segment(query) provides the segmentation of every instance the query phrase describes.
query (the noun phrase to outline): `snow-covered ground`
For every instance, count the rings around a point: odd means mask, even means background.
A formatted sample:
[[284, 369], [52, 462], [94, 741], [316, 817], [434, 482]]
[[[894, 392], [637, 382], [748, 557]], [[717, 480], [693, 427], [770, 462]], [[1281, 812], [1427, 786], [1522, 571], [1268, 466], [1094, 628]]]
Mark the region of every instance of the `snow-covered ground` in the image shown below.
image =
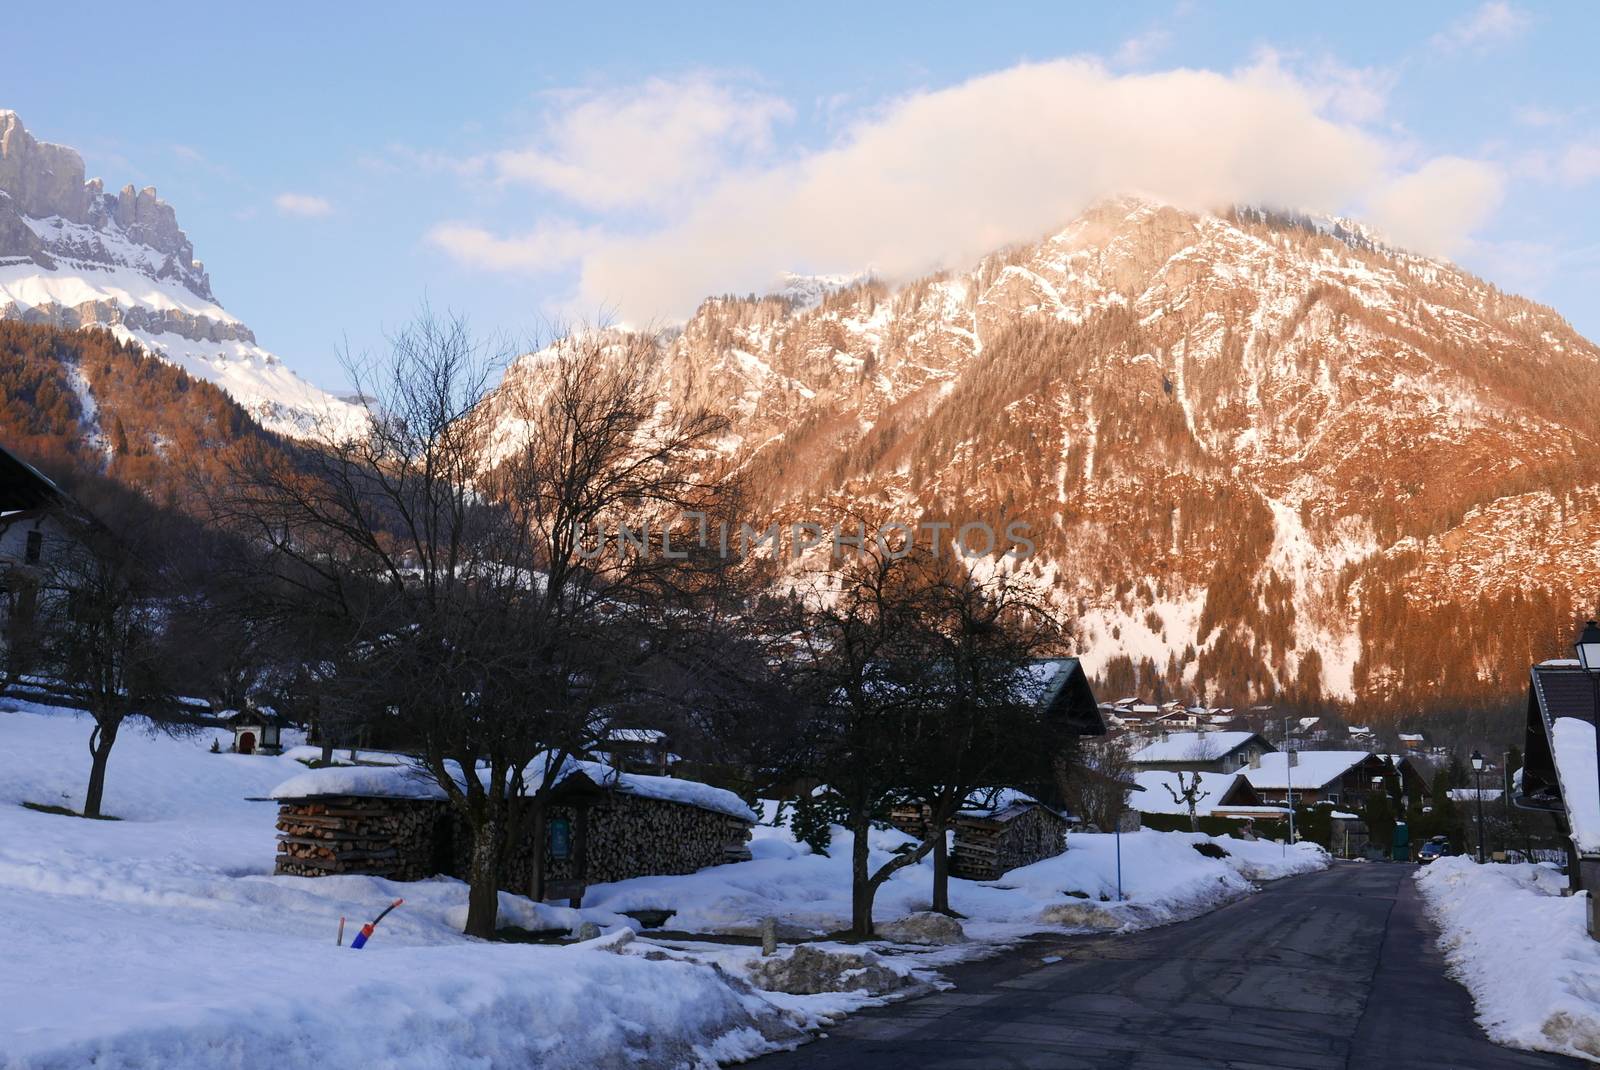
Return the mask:
[[1558, 1052], [1600, 1062], [1600, 945], [1586, 934], [1586, 895], [1562, 896], [1568, 880], [1551, 864], [1478, 865], [1466, 857], [1442, 858], [1419, 871], [1417, 880], [1432, 916], [1442, 930], [1441, 943], [1453, 975], [1471, 991], [1480, 1022], [1495, 1042], [1512, 1046]]
[[[673, 909], [675, 930], [750, 932], [768, 915], [788, 926], [827, 932], [848, 919], [848, 835], [837, 829], [831, 858], [813, 854], [781, 828], [758, 826], [751, 862], [592, 887], [580, 912], [502, 894], [502, 924], [536, 929], [596, 922], [607, 934], [596, 942], [566, 946], [482, 943], [461, 936], [467, 889], [449, 878], [403, 884], [372, 877], [273, 877], [275, 805], [257, 799], [306, 768], [291, 758], [208, 753], [216, 731], [176, 740], [125, 728], [110, 759], [105, 810], [119, 821], [90, 821], [25, 809], [22, 801], [77, 808], [87, 774], [89, 721], [80, 714], [9, 702], [0, 710], [0, 1068], [183, 1067], [708, 1066], [796, 1043], [810, 1030], [871, 1000], [865, 993], [794, 996], [757, 990], [744, 982], [756, 948], [640, 938], [623, 948], [605, 946], [631, 923], [620, 910]], [[1067, 853], [984, 884], [952, 881], [952, 905], [967, 916], [968, 943], [937, 949], [877, 946], [888, 969], [925, 980], [939, 964], [991, 950], [1035, 931], [1137, 929], [1198, 914], [1251, 891], [1251, 882], [1321, 867], [1319, 850], [1223, 839], [1228, 859], [1206, 859], [1192, 848], [1203, 836], [1143, 831], [1122, 837], [1124, 903], [1115, 902], [1115, 838], [1075, 834]], [[878, 895], [879, 923], [928, 907], [930, 868], [925, 864], [899, 872]], [[347, 938], [383, 905], [405, 898], [361, 953], [335, 946], [338, 918], [350, 918]], [[903, 841], [899, 833], [875, 833], [875, 860]]]

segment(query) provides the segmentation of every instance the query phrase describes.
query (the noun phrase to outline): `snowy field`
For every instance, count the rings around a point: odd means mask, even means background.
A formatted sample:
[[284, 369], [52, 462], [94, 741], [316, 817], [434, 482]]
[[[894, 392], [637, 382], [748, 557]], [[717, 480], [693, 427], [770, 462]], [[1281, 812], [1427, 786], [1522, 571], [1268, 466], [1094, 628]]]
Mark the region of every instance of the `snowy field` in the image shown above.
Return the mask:
[[1511, 1046], [1557, 1052], [1600, 1062], [1600, 945], [1586, 934], [1586, 896], [1561, 896], [1568, 880], [1551, 864], [1494, 864], [1479, 866], [1466, 857], [1447, 857], [1419, 870], [1417, 879], [1431, 915], [1442, 930], [1441, 943], [1452, 972], [1472, 993], [1479, 1019], [1493, 1041]]
[[[627, 943], [625, 909], [675, 909], [674, 931], [746, 934], [774, 915], [786, 934], [839, 930], [847, 924], [849, 835], [837, 829], [830, 857], [814, 855], [780, 828], [758, 826], [751, 861], [680, 877], [645, 878], [592, 887], [580, 912], [502, 894], [502, 924], [536, 929], [596, 922], [606, 935], [583, 945], [490, 944], [464, 938], [466, 887], [453, 879], [398, 883], [370, 877], [273, 878], [275, 806], [258, 798], [306, 768], [291, 758], [208, 753], [216, 731], [176, 740], [125, 727], [110, 760], [105, 809], [121, 821], [91, 821], [25, 809], [23, 802], [79, 808], [87, 774], [90, 722], [82, 715], [11, 702], [0, 709], [0, 1068], [274, 1068], [367, 1066], [400, 1068], [712, 1066], [799, 1043], [813, 1029], [874, 999], [865, 992], [791, 995], [760, 990], [747, 981], [760, 960], [755, 947], [643, 938]], [[1316, 848], [1222, 840], [1230, 858], [1206, 859], [1192, 848], [1204, 836], [1143, 832], [1122, 837], [1124, 902], [1115, 902], [1115, 842], [1111, 836], [1073, 835], [1068, 853], [983, 884], [952, 881], [952, 905], [965, 915], [966, 943], [936, 948], [875, 944], [882, 969], [911, 981], [937, 983], [937, 966], [1004, 946], [1034, 932], [1131, 930], [1188, 918], [1247, 894], [1255, 881], [1321, 868], [1327, 860]], [[876, 913], [880, 925], [929, 906], [931, 869], [927, 864], [902, 870], [880, 891]], [[389, 900], [406, 898], [361, 952], [334, 946], [338, 918], [349, 917], [348, 937]], [[906, 841], [886, 831], [873, 839], [879, 852]]]

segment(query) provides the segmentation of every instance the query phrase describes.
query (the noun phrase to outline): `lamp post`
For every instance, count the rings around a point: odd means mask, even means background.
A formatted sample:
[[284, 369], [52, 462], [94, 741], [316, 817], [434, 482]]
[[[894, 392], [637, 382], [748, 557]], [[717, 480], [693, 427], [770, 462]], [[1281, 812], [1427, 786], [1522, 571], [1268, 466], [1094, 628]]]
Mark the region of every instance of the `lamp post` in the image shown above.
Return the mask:
[[1481, 781], [1481, 776], [1485, 763], [1484, 757], [1480, 751], [1475, 748], [1470, 760], [1475, 774], [1475, 790], [1477, 798], [1477, 820], [1478, 830], [1477, 861], [1480, 865], [1485, 862], [1484, 833], [1484, 822]]
[[[1376, 775], [1371, 778], [1372, 792], [1374, 796], [1378, 794], [1384, 790], [1384, 782], [1382, 777]], [[1380, 845], [1383, 852], [1385, 860], [1390, 859], [1392, 852], [1389, 845]], [[1369, 826], [1369, 847], [1373, 841], [1372, 830]]]
[[1600, 624], [1591, 618], [1585, 625], [1574, 645], [1579, 663], [1589, 676], [1593, 690], [1592, 715], [1596, 730], [1596, 755], [1597, 777], [1600, 777]]

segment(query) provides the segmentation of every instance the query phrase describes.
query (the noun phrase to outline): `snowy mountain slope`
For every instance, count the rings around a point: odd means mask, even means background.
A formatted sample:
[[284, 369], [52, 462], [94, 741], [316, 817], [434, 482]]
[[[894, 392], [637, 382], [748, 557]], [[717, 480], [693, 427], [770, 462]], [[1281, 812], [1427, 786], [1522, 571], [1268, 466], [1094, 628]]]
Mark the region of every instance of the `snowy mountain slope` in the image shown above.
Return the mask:
[[1431, 708], [1503, 695], [1590, 599], [1582, 563], [1595, 562], [1600, 484], [1577, 460], [1600, 443], [1600, 406], [1592, 388], [1600, 352], [1549, 309], [1502, 292], [1452, 265], [1384, 247], [1358, 225], [1243, 210], [1204, 214], [1128, 199], [1101, 203], [1040, 242], [1001, 251], [969, 268], [891, 286], [873, 280], [821, 289], [810, 299], [709, 299], [665, 345], [662, 387], [674, 401], [722, 410], [734, 423], [723, 445], [767, 517], [829, 524], [863, 502], [890, 503], [902, 519], [1026, 521], [1038, 550], [1022, 568], [1051, 586], [1090, 666], [1114, 691], [1244, 701], [1331, 696], [1394, 710]]
[[72, 149], [35, 141], [14, 112], [0, 110], [0, 317], [74, 328], [99, 325], [204, 379], [218, 383], [267, 428], [301, 436], [326, 420], [337, 430], [361, 425], [362, 410], [309, 384], [257, 343], [251, 331], [215, 300], [207, 273], [177, 222], [173, 209], [148, 188], [136, 192], [130, 184], [115, 195], [105, 193], [100, 179], [85, 182], [82, 158]]

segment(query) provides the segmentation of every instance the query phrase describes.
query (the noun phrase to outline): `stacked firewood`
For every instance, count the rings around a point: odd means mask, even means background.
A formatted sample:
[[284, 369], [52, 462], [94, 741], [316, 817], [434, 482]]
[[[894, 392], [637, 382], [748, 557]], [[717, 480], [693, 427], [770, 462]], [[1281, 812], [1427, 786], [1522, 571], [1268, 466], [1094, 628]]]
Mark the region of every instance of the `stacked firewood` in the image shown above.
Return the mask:
[[749, 859], [750, 822], [678, 802], [618, 794], [595, 807], [590, 815], [586, 878], [591, 882], [615, 881], [648, 874], [686, 874], [708, 866]]
[[956, 819], [954, 845], [951, 858], [951, 875], [972, 880], [995, 880], [1007, 871], [1063, 853], [1066, 843], [1066, 823], [1059, 816], [1040, 806], [1020, 806], [1009, 808], [990, 817], [962, 815]]
[[431, 801], [347, 796], [324, 796], [315, 798], [280, 801], [278, 824], [278, 851], [275, 872], [283, 875], [372, 874], [403, 880], [419, 879], [433, 874], [433, 843], [443, 804]]

